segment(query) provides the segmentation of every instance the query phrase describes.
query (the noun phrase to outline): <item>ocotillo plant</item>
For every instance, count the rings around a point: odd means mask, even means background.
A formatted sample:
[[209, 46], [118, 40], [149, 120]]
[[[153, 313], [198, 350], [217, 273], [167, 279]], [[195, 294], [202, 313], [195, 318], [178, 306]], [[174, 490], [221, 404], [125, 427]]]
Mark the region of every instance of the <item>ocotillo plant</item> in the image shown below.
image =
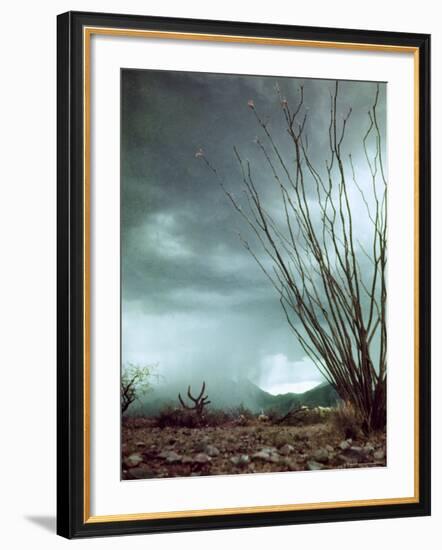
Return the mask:
[[[259, 113], [254, 101], [249, 99], [248, 106], [255, 116], [261, 137], [255, 140], [268, 171], [264, 174], [255, 169], [251, 162], [243, 159], [235, 146], [234, 152], [239, 165], [243, 200], [236, 197], [224, 183], [201, 149], [194, 155], [205, 162], [215, 175], [233, 206], [248, 226], [253, 243], [241, 236], [243, 243], [276, 290], [288, 323], [304, 350], [329, 383], [333, 385], [344, 402], [350, 403], [360, 416], [366, 431], [384, 429], [386, 424], [387, 342], [386, 324], [387, 218], [387, 183], [384, 165], [384, 133], [378, 113], [379, 84], [375, 86], [373, 102], [368, 109], [367, 131], [361, 133], [360, 155], [366, 162], [354, 164], [351, 151], [355, 144], [344, 143], [352, 109], [341, 116], [337, 108], [339, 85], [337, 81], [330, 95], [330, 114], [328, 128], [321, 137], [329, 153], [319, 160], [309, 146], [307, 130], [308, 111], [304, 104], [304, 90], [300, 88], [299, 101], [293, 107], [277, 88], [289, 147], [280, 147], [281, 136], [274, 137], [269, 124]], [[275, 185], [279, 198], [279, 210], [269, 207], [265, 199], [265, 189]], [[357, 232], [357, 222], [363, 215], [365, 221], [363, 234]], [[266, 177], [266, 188], [257, 184], [257, 173], [261, 179]]]

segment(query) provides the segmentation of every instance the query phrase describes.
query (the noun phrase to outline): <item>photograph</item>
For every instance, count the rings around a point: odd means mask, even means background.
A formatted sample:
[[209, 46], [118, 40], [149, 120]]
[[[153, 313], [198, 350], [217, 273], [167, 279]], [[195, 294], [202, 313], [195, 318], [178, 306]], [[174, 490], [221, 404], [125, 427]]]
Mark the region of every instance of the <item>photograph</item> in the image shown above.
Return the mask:
[[388, 82], [139, 69], [120, 68], [121, 325], [121, 480], [274, 473], [303, 476], [307, 471], [387, 467], [387, 298]]

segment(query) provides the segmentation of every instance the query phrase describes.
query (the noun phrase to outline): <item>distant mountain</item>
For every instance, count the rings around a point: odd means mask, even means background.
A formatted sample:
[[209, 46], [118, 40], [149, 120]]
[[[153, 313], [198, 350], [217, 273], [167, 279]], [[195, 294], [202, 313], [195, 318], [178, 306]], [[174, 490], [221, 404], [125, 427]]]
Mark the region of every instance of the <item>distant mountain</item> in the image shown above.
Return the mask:
[[301, 393], [302, 401], [301, 405], [331, 407], [336, 405], [339, 401], [339, 397], [335, 389], [329, 383], [325, 382], [312, 389], [302, 394]]
[[[334, 406], [338, 400], [338, 395], [330, 384], [324, 383], [306, 392], [298, 394], [292, 393], [273, 395], [263, 390], [247, 379], [234, 380], [217, 378], [207, 381], [205, 394], [207, 394], [211, 402], [210, 407], [218, 409], [230, 410], [242, 406], [255, 413], [273, 411], [279, 414], [286, 414], [291, 409], [304, 405], [311, 406]], [[143, 414], [152, 415], [157, 413], [166, 406], [179, 406], [178, 393], [187, 401], [187, 386], [178, 384], [163, 384], [155, 388], [138, 402], [133, 404], [128, 411], [129, 414]], [[201, 388], [201, 382], [191, 384], [193, 396], [198, 394]]]
[[294, 393], [288, 393], [276, 395], [276, 396], [261, 390], [262, 394], [260, 402], [261, 407], [264, 411], [273, 410], [278, 413], [285, 414], [292, 409], [304, 405], [311, 407], [320, 406], [327, 407], [336, 405], [338, 401], [338, 395], [332, 386], [328, 383], [324, 383], [306, 392], [298, 394]]

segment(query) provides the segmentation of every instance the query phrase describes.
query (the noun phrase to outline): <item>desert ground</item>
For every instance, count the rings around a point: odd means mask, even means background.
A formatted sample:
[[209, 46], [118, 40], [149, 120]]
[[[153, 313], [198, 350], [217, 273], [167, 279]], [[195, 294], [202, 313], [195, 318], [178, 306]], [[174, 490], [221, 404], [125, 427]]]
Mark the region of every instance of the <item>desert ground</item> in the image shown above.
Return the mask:
[[386, 466], [386, 433], [365, 434], [352, 420], [342, 416], [332, 409], [309, 409], [303, 406], [295, 415], [282, 421], [271, 419], [262, 415], [240, 415], [234, 418], [222, 418], [215, 422], [205, 422], [192, 427], [177, 425], [166, 414], [159, 418], [145, 417], [123, 418], [122, 431], [122, 480], [177, 477], [319, 470]]

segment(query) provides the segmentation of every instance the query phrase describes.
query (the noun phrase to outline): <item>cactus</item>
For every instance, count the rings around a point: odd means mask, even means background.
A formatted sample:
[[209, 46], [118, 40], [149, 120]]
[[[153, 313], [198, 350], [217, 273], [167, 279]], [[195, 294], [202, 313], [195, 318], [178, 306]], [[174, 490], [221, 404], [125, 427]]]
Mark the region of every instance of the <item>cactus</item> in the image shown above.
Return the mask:
[[200, 392], [198, 396], [194, 397], [191, 392], [191, 385], [188, 386], [187, 394], [188, 398], [195, 404], [192, 406], [186, 405], [179, 392], [178, 397], [180, 402], [183, 408], [187, 410], [194, 410], [200, 419], [202, 418], [203, 412], [205, 406], [211, 403], [208, 399], [208, 395], [204, 396], [205, 386], [205, 381], [203, 381], [202, 387]]

